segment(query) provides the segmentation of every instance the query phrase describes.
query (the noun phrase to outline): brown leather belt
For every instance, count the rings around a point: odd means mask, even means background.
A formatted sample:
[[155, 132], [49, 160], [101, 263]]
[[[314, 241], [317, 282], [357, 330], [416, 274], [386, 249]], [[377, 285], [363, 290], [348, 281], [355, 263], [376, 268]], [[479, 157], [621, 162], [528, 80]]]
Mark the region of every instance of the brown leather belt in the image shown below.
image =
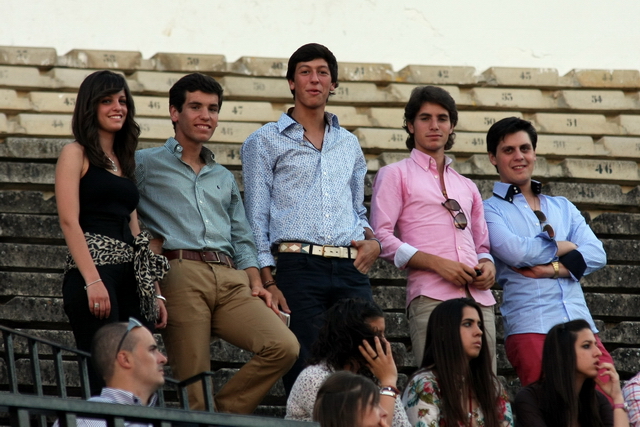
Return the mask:
[[222, 252], [208, 251], [177, 250], [170, 250], [168, 251], [164, 251], [163, 255], [169, 260], [180, 259], [199, 261], [224, 265], [234, 269], [236, 268], [232, 258]]

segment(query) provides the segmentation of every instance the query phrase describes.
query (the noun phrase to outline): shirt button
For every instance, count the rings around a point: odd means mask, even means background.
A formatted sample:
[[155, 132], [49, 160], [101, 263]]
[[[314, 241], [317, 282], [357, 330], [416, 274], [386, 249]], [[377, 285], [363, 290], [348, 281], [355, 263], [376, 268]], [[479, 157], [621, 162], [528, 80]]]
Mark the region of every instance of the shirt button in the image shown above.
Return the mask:
[[564, 321], [568, 321], [568, 318], [566, 317], [563, 318]]
[[326, 172], [322, 172], [324, 173], [322, 174], [326, 176], [328, 174]]
[[330, 195], [327, 193], [323, 194], [328, 197]]
[[325, 214], [325, 218], [326, 216], [328, 219], [329, 215], [330, 214]]
[[328, 239], [331, 239], [333, 237], [331, 236], [327, 236]]
[[209, 221], [207, 220], [204, 221], [207, 223], [209, 223]]
[[202, 204], [203, 203], [202, 200], [199, 200], [199, 203]]
[[177, 149], [178, 152], [182, 152], [183, 150], [184, 149], [180, 146], [178, 146]]

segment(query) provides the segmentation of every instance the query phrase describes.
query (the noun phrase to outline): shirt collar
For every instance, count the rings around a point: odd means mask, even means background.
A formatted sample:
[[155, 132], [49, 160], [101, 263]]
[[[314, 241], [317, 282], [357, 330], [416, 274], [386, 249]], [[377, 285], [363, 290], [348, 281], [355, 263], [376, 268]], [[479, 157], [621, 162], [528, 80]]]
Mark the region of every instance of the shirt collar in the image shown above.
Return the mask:
[[[173, 137], [169, 137], [164, 146], [166, 148], [175, 156], [181, 159], [182, 151], [183, 149], [179, 142]], [[200, 155], [203, 159], [207, 165], [215, 163], [215, 156], [213, 152], [207, 148], [208, 147], [203, 146]]]
[[[410, 158], [420, 166], [425, 169], [429, 169], [432, 167], [437, 167], [436, 160], [431, 156], [421, 151], [414, 148], [410, 154]], [[449, 157], [445, 155], [445, 169], [449, 167], [454, 160]]]
[[[514, 196], [522, 193], [519, 187], [513, 184], [506, 183], [500, 182], [496, 182], [494, 185], [493, 194], [498, 197], [508, 202], [513, 203]], [[542, 185], [539, 181], [531, 180], [531, 185], [533, 193], [537, 195], [541, 193]]]
[[[285, 113], [283, 113], [277, 123], [278, 130], [281, 134], [288, 128], [295, 125], [299, 125], [299, 123], [290, 115], [293, 110], [293, 106]], [[324, 113], [325, 117], [325, 123], [329, 125], [329, 133], [332, 127], [339, 128], [339, 122], [337, 116], [329, 112], [325, 111]]]
[[[103, 387], [100, 397], [107, 399], [119, 404], [136, 405], [142, 406], [141, 399], [130, 392], [125, 390], [107, 387]], [[147, 406], [151, 407], [156, 405], [157, 399], [157, 394], [154, 393], [149, 400]]]

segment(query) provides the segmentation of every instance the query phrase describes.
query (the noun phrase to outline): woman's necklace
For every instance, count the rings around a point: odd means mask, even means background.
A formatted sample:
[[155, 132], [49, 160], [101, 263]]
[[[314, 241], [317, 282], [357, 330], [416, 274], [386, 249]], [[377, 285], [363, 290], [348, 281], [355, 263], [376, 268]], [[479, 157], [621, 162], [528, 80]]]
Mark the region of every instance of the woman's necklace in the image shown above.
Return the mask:
[[115, 172], [118, 172], [118, 168], [116, 164], [112, 158], [107, 154], [105, 152], [105, 155], [111, 163], [112, 170]]

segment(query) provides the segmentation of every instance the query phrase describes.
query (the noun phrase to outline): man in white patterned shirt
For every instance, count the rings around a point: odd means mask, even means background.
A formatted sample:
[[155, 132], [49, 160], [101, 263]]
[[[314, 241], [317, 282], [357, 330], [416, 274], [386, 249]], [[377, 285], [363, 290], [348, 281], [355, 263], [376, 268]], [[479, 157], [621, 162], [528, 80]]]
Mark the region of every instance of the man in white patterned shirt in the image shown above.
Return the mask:
[[[129, 323], [113, 323], [105, 325], [95, 334], [92, 345], [92, 361], [97, 372], [105, 379], [106, 387], [102, 389], [101, 395], [92, 397], [88, 401], [141, 406], [154, 406], [157, 399], [156, 392], [164, 383], [164, 366], [168, 359], [159, 351], [158, 346], [151, 332], [135, 319], [130, 318]], [[77, 427], [106, 427], [108, 423], [103, 419], [77, 418]], [[132, 423], [126, 422], [125, 427], [148, 427], [147, 424]], [[59, 427], [57, 420], [53, 427]]]
[[[364, 205], [364, 178], [367, 171], [366, 162], [357, 138], [339, 125], [337, 117], [325, 111], [328, 98], [338, 86], [338, 68], [335, 56], [324, 46], [314, 43], [301, 46], [289, 59], [287, 78], [294, 100], [294, 107], [282, 115], [278, 122], [269, 123], [248, 137], [241, 150], [247, 216], [255, 237], [263, 285], [273, 295], [273, 300], [282, 310], [291, 314], [291, 329], [301, 343], [300, 358], [284, 378], [285, 389], [289, 392], [298, 374], [303, 367], [310, 348], [322, 323], [322, 314], [339, 299], [353, 297], [372, 299], [369, 281], [366, 275], [381, 249], [368, 222]], [[272, 274], [273, 267], [277, 267], [277, 285]], [[278, 252], [277, 264], [272, 253]]]

